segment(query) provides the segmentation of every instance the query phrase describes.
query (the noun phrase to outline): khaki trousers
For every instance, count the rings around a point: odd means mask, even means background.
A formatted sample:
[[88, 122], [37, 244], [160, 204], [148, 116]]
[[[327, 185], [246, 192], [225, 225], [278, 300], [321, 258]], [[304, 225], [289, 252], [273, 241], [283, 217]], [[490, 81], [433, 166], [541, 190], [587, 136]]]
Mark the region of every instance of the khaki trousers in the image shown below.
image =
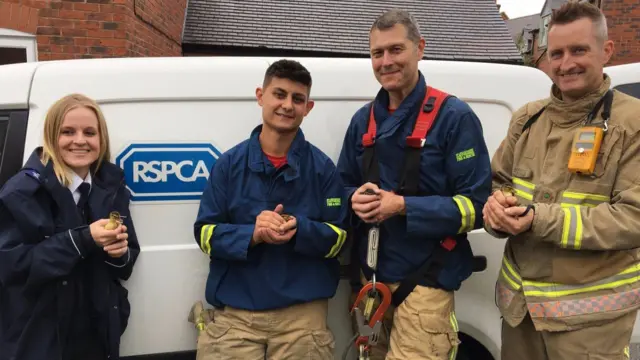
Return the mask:
[[629, 360], [629, 344], [636, 317], [636, 311], [604, 324], [572, 331], [556, 332], [536, 331], [529, 315], [514, 329], [503, 320], [502, 325], [502, 341], [501, 360]]
[[[378, 342], [370, 351], [370, 360], [405, 360], [410, 359], [433, 360], [455, 360], [459, 342], [457, 333], [458, 327], [454, 309], [454, 293], [428, 287], [417, 286], [399, 307], [390, 307], [385, 315]], [[398, 284], [392, 284], [388, 287], [393, 291], [398, 288]], [[353, 293], [351, 303], [355, 301], [357, 294]], [[354, 332], [358, 331], [354, 323]], [[364, 310], [364, 303], [360, 306]]]
[[323, 360], [332, 359], [335, 343], [332, 333], [327, 326], [328, 300], [319, 300], [313, 302], [297, 305], [282, 309], [266, 311], [248, 311], [227, 307], [223, 310], [213, 310], [213, 318], [199, 334], [197, 348], [197, 360], [266, 360], [304, 359]]

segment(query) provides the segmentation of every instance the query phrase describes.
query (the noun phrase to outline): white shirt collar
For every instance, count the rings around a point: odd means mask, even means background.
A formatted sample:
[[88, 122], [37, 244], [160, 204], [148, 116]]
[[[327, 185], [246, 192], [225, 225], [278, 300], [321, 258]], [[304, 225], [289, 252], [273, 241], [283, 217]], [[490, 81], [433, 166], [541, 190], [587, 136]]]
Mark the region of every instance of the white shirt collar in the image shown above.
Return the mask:
[[75, 203], [77, 204], [80, 198], [80, 192], [78, 189], [80, 185], [84, 182], [88, 183], [90, 185], [92, 184], [92, 180], [91, 175], [89, 172], [84, 180], [78, 176], [75, 172], [72, 172], [72, 176], [71, 183], [66, 187], [69, 189], [73, 196]]

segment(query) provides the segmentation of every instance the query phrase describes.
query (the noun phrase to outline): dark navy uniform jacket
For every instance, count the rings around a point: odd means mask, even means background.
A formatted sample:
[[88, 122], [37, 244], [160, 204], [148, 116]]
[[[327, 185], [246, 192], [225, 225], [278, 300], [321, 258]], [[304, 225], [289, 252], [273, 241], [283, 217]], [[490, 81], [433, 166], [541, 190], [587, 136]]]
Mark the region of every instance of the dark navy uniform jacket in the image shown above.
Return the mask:
[[[480, 121], [468, 104], [452, 96], [440, 109], [440, 114], [429, 131], [421, 155], [419, 189], [419, 196], [405, 196], [406, 216], [395, 216], [383, 222], [380, 228], [380, 241], [376, 275], [378, 280], [389, 282], [399, 282], [427, 261], [440, 241], [447, 237], [455, 238], [458, 244], [447, 260], [438, 280], [440, 287], [450, 290], [459, 288], [462, 281], [471, 275], [473, 255], [466, 236], [467, 232], [482, 227], [482, 209], [491, 191], [491, 174], [490, 161]], [[425, 77], [421, 73], [417, 85], [393, 113], [389, 114], [389, 95], [384, 89], [380, 90], [373, 103], [377, 126], [376, 149], [379, 165], [381, 188], [387, 191], [397, 190], [405, 156], [406, 138], [411, 134], [426, 91]], [[363, 152], [362, 137], [367, 131], [371, 105], [367, 104], [355, 113], [347, 130], [337, 166], [344, 182], [349, 199], [355, 190], [364, 184], [362, 165]], [[355, 251], [359, 252], [360, 263], [366, 276], [370, 278], [371, 272], [366, 265], [367, 237], [367, 227], [353, 212], [351, 217], [355, 236]]]
[[92, 184], [89, 199], [90, 223], [101, 218], [108, 218], [109, 212], [116, 210], [126, 217], [124, 221], [127, 226], [129, 249], [121, 258], [113, 259], [93, 241], [88, 227], [77, 209], [71, 193], [56, 177], [51, 162], [45, 167], [39, 159], [41, 148], [35, 150], [21, 171], [11, 178], [0, 190], [0, 360], [64, 360], [62, 356], [70, 351], [69, 346], [81, 346], [72, 337], [82, 333], [80, 326], [89, 326], [104, 349], [105, 358], [118, 359], [120, 338], [127, 325], [130, 309], [126, 290], [119, 282], [129, 278], [139, 252], [139, 246], [129, 210], [130, 194], [125, 187], [123, 172], [112, 163], [103, 163], [97, 173], [92, 174]]
[[[303, 132], [299, 130], [287, 154], [287, 164], [278, 169], [273, 166], [261, 149], [259, 138], [262, 126], [258, 126], [248, 139], [222, 154], [214, 166], [203, 194], [194, 228], [196, 242], [204, 252], [210, 256], [210, 270], [206, 288], [206, 300], [216, 307], [228, 306], [250, 310], [274, 309], [318, 299], [330, 298], [335, 294], [339, 279], [339, 262], [337, 258], [346, 239], [346, 233], [343, 229], [347, 213], [343, 186], [334, 164], [323, 152], [305, 140]], [[284, 212], [297, 218], [297, 232], [288, 243], [277, 245], [263, 243], [250, 247], [257, 216], [264, 210], [274, 210], [278, 204], [284, 205]]]

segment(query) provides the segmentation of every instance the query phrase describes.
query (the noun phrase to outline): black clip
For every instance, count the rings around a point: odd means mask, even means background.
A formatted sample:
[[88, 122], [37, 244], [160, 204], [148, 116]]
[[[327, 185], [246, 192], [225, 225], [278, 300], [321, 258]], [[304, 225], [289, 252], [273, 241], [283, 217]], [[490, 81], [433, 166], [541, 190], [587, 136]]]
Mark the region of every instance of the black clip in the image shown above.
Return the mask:
[[432, 111], [433, 111], [436, 99], [435, 97], [429, 97], [423, 109], [424, 112], [429, 113]]

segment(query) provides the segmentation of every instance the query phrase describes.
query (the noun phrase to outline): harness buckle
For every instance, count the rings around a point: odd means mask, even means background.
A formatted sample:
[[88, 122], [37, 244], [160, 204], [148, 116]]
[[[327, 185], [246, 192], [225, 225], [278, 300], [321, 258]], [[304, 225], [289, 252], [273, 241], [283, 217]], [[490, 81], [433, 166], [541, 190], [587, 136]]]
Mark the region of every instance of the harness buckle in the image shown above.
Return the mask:
[[423, 108], [423, 112], [428, 113], [432, 112], [435, 106], [436, 97], [430, 96], [432, 97], [429, 97]]
[[417, 148], [415, 149], [423, 148], [426, 142], [426, 139], [421, 137], [408, 136], [406, 139], [406, 143], [408, 147]]
[[374, 145], [375, 143], [375, 137], [368, 133], [365, 133], [362, 138], [362, 142], [364, 147], [369, 147]]

